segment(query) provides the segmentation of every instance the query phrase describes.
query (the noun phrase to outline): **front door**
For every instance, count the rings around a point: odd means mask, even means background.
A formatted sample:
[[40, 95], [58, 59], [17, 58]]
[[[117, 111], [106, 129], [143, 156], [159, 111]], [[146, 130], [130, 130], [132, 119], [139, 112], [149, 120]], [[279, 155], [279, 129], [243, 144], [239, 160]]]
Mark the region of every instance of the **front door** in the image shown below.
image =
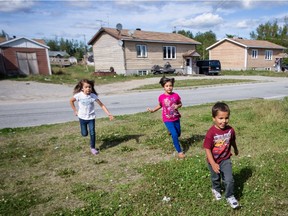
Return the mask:
[[187, 74], [190, 74], [191, 76], [192, 72], [192, 59], [193, 58], [189, 57], [187, 58], [186, 59], [186, 70]]

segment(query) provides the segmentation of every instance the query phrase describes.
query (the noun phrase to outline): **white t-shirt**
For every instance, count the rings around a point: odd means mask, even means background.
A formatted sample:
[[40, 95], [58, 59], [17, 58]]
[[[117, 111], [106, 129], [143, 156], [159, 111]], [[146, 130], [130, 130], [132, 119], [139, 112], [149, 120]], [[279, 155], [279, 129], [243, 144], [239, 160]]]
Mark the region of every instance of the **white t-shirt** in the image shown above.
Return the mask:
[[78, 103], [78, 117], [85, 120], [95, 119], [96, 115], [95, 112], [95, 108], [94, 104], [95, 102], [98, 98], [98, 96], [93, 93], [92, 93], [89, 95], [84, 94], [83, 92], [79, 92], [73, 96], [76, 100]]

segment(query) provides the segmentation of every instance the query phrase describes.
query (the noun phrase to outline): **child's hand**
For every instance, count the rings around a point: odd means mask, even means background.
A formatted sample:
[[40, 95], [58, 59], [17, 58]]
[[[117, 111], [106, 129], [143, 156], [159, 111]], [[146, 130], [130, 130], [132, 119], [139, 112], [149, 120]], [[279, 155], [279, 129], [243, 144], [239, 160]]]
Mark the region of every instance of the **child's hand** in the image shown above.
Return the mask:
[[215, 163], [210, 165], [212, 166], [212, 168], [214, 172], [219, 174], [220, 172], [220, 168], [219, 164]]
[[147, 108], [147, 111], [150, 111], [148, 112], [153, 113], [155, 111], [151, 110], [153, 109]]
[[78, 111], [76, 111], [78, 110], [74, 111], [74, 113], [77, 117], [78, 115]]
[[237, 156], [239, 153], [238, 149], [235, 149], [234, 147], [234, 154]]
[[113, 115], [109, 115], [110, 122], [111, 121], [115, 118], [114, 117]]
[[177, 110], [181, 107], [181, 104], [174, 104], [174, 109]]

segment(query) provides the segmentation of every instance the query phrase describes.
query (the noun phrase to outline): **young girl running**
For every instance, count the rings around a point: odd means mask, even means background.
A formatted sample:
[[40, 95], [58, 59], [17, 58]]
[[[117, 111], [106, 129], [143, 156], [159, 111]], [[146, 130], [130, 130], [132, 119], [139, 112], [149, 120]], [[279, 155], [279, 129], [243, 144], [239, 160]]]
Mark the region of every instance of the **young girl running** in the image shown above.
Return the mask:
[[[94, 155], [100, 153], [96, 150], [95, 145], [96, 140], [95, 131], [95, 118], [96, 116], [95, 111], [94, 102], [97, 102], [98, 104], [109, 117], [110, 120], [113, 120], [114, 117], [110, 113], [104, 104], [99, 100], [98, 95], [94, 88], [94, 81], [84, 79], [80, 81], [79, 81], [77, 85], [75, 87], [73, 92], [74, 96], [70, 99], [70, 104], [76, 116], [78, 116], [80, 124], [81, 131], [81, 135], [83, 136], [87, 136], [88, 134], [87, 125], [89, 128], [91, 153]], [[78, 103], [78, 111], [76, 108], [74, 102], [77, 101]]]
[[180, 137], [181, 133], [180, 118], [181, 116], [178, 110], [182, 105], [181, 99], [179, 95], [177, 93], [173, 92], [174, 82], [175, 82], [174, 78], [168, 78], [164, 76], [160, 79], [160, 82], [159, 82], [164, 89], [164, 93], [160, 95], [158, 99], [159, 103], [154, 109], [147, 108], [148, 111], [152, 113], [157, 111], [162, 108], [162, 119], [164, 123], [172, 137], [173, 143], [175, 148], [178, 153], [178, 157], [182, 159], [186, 157], [182, 150], [180, 146], [178, 137]]

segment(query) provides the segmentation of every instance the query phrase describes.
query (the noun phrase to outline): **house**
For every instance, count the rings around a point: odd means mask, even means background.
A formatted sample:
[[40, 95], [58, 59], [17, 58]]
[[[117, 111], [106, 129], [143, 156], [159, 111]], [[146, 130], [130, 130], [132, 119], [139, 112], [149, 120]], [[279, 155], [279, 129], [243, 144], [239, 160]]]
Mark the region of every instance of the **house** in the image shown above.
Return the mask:
[[[71, 65], [70, 58], [69, 60], [70, 56], [66, 51], [48, 51], [51, 65], [58, 65], [62, 67], [65, 66], [69, 66]], [[77, 59], [75, 57], [72, 58], [75, 58], [73, 61], [75, 61], [76, 60], [76, 64], [77, 63]]]
[[48, 52], [49, 47], [45, 45], [43, 41], [29, 39], [24, 37], [19, 38], [15, 38], [8, 40], [4, 40], [0, 41], [0, 74], [5, 75], [28, 75], [33, 74], [52, 75], [51, 70]]
[[284, 54], [285, 47], [267, 41], [261, 40], [249, 40], [238, 38], [225, 38], [205, 49], [209, 51], [209, 59], [216, 59], [221, 61], [222, 70], [273, 70], [277, 68], [275, 66], [279, 60], [283, 58]]
[[119, 28], [116, 29], [103, 27], [98, 31], [88, 43], [88, 44], [93, 46], [93, 51], [95, 71], [110, 71], [111, 67], [118, 74], [122, 74], [129, 75], [133, 74], [144, 75], [149, 73], [154, 65], [158, 65], [163, 66], [168, 60], [172, 67], [179, 71], [190, 74], [196, 73], [197, 68], [195, 62], [199, 55], [195, 50], [197, 45], [201, 43], [180, 34], [172, 33], [166, 33], [143, 31], [141, 29], [131, 30]]

